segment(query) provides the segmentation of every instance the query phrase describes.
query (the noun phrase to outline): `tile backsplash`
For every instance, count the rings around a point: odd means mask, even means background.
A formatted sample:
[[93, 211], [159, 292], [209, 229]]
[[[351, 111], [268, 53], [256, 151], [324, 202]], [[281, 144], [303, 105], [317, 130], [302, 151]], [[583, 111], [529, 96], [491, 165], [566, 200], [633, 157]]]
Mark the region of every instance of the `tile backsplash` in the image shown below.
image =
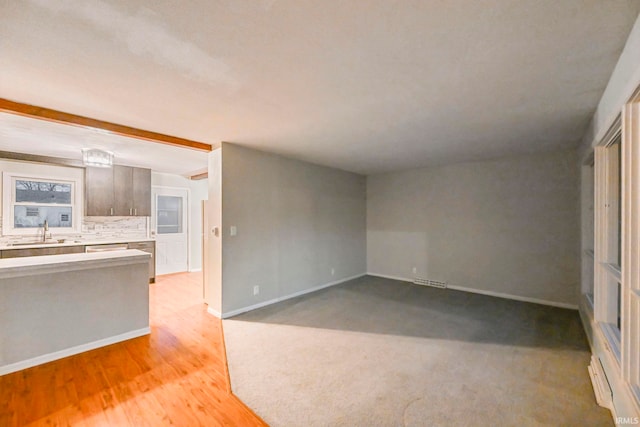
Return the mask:
[[133, 238], [144, 238], [148, 237], [148, 229], [149, 217], [85, 217], [82, 226], [82, 237], [85, 239], [97, 240], [102, 239], [109, 239], [122, 237]]
[[[52, 229], [52, 235], [54, 239], [83, 240], [91, 241], [110, 240], [117, 238], [132, 239], [143, 239], [149, 237], [149, 217], [110, 217], [84, 217], [82, 224], [82, 233], [57, 233]], [[34, 230], [34, 234], [17, 236], [6, 236], [1, 234], [2, 221], [0, 217], [0, 245], [19, 242], [32, 241], [36, 238], [42, 238], [42, 230]]]

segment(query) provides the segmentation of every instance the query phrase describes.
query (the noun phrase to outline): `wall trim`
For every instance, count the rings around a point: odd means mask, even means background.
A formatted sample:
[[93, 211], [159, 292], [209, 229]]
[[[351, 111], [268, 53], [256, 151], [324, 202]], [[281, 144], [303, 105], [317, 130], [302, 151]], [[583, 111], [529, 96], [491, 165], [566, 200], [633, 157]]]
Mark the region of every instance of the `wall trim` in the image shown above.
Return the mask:
[[562, 308], [574, 310], [578, 310], [578, 305], [535, 298], [529, 297], [525, 297], [511, 294], [464, 287], [451, 285], [447, 286], [450, 289], [485, 295], [514, 300]]
[[401, 281], [406, 282], [413, 283], [413, 279], [396, 276], [387, 275], [376, 273], [370, 272], [365, 273], [370, 276], [384, 278], [388, 279]]
[[[547, 300], [504, 293], [485, 290], [452, 285], [448, 285], [447, 288], [448, 289], [473, 293], [519, 301], [545, 305], [550, 306], [575, 310], [578, 310], [578, 305]], [[367, 275], [413, 283], [413, 279], [379, 274], [377, 273], [368, 272]]]
[[202, 268], [196, 268], [192, 269], [189, 269], [189, 272], [201, 272], [202, 270]]
[[222, 317], [220, 312], [210, 307], [207, 307], [207, 313], [208, 313], [219, 319], [223, 318]]
[[[222, 319], [226, 319], [240, 314], [260, 308], [280, 302], [300, 296], [333, 286], [352, 280], [368, 275], [366, 273], [362, 273], [357, 275], [356, 275], [307, 289], [284, 296], [276, 298], [253, 305], [230, 311], [222, 314]], [[215, 315], [215, 311], [207, 309], [211, 314]]]
[[2, 366], [0, 366], [0, 376], [15, 372], [63, 358], [92, 350], [109, 345], [146, 335], [151, 333], [150, 327], [146, 327], [88, 343], [75, 346], [65, 349], [17, 362]]

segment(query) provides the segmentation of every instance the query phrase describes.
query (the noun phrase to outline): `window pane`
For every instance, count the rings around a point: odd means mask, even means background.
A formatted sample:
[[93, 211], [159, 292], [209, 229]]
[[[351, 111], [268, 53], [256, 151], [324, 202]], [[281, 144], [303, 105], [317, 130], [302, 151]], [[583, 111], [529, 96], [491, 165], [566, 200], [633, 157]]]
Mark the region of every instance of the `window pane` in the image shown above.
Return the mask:
[[585, 279], [587, 282], [587, 289], [586, 294], [590, 297], [590, 301], [593, 306], [594, 284], [595, 283], [594, 276], [594, 264], [591, 258], [587, 260], [586, 278]]
[[586, 229], [587, 235], [585, 236], [586, 240], [586, 248], [593, 250], [594, 248], [595, 218], [595, 213], [594, 209], [595, 205], [595, 174], [594, 163], [587, 168], [585, 180], [587, 184], [588, 188], [585, 195], [586, 201], [586, 223], [587, 221]]
[[72, 183], [62, 183], [25, 180], [15, 180], [16, 202], [25, 202], [55, 204], [71, 204], [71, 195]]
[[158, 234], [182, 233], [182, 197], [170, 196], [160, 196], [159, 194], [157, 204], [157, 230]]
[[621, 250], [621, 220], [622, 216], [621, 207], [621, 141], [619, 136], [615, 143], [607, 148], [607, 164], [606, 189], [606, 203], [605, 201], [607, 228], [606, 227], [607, 239], [607, 250], [606, 261], [620, 267], [622, 255]]
[[621, 287], [621, 283], [618, 282], [617, 285], [617, 327], [621, 332], [621, 302], [622, 298]]
[[617, 222], [617, 241], [618, 245], [617, 252], [617, 265], [622, 267], [622, 242], [621, 238], [622, 226], [621, 222], [622, 220], [622, 208], [621, 204], [622, 198], [622, 170], [621, 166], [622, 154], [621, 149], [622, 145], [620, 140], [620, 142], [616, 143], [614, 147], [617, 146], [618, 175], [618, 181], [617, 185], [618, 187], [617, 204], [618, 202], [617, 211], [618, 215]]
[[72, 207], [45, 206], [14, 206], [14, 228], [42, 228], [46, 219], [50, 228], [68, 227], [72, 227]]
[[582, 185], [581, 192], [583, 217], [582, 218], [582, 246], [583, 250], [582, 261], [582, 290], [587, 297], [587, 301], [593, 306], [594, 282], [594, 241], [595, 219], [595, 162], [582, 166]]

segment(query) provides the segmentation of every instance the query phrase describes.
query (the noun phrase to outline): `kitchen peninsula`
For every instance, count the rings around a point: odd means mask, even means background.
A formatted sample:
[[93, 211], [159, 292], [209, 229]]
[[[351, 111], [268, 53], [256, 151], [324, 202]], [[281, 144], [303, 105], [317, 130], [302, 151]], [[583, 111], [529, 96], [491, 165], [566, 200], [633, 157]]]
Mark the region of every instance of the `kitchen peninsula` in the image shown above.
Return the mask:
[[146, 252], [150, 254], [148, 265], [150, 283], [155, 283], [155, 243], [154, 239], [144, 238], [111, 238], [113, 239], [89, 240], [54, 240], [54, 242], [44, 242], [46, 243], [32, 241], [3, 244], [0, 241], [0, 258], [5, 259], [9, 258], [64, 254], [117, 250], [132, 249], [137, 249]]
[[0, 375], [5, 374], [128, 339], [149, 334], [149, 308], [148, 269], [150, 254], [136, 249], [117, 251], [36, 256], [0, 259], [0, 355]]

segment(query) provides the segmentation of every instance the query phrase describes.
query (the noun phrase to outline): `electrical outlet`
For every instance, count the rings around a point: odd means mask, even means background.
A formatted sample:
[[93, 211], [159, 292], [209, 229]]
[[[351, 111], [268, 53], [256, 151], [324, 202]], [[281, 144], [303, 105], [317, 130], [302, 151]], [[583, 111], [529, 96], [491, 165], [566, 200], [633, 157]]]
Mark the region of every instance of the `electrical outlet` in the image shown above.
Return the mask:
[[413, 267], [412, 271], [414, 275], [417, 274], [417, 268], [415, 267]]
[[259, 286], [257, 285], [253, 287], [253, 294], [254, 296], [259, 294]]
[[335, 275], [335, 269], [333, 268], [331, 268], [331, 274], [332, 276]]

